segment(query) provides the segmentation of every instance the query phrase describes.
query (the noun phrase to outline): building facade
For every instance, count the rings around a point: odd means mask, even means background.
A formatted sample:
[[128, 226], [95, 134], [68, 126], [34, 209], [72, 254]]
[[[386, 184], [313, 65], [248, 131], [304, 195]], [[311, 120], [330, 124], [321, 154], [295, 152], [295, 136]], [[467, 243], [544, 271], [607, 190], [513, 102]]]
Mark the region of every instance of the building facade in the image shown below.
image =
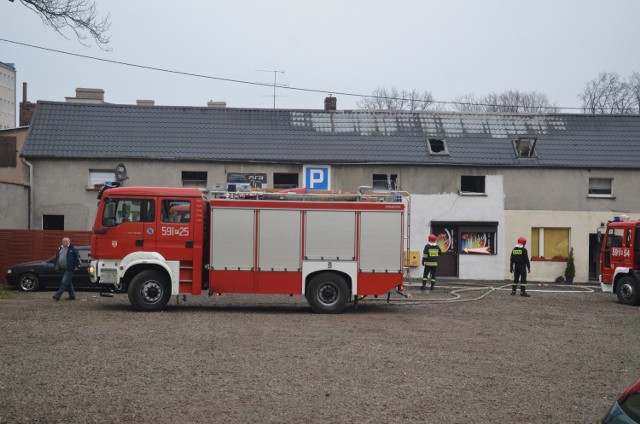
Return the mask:
[[[29, 213], [32, 229], [90, 230], [96, 210], [96, 190], [107, 180], [114, 180], [117, 165], [126, 165], [127, 185], [222, 187], [235, 189], [238, 184], [271, 189], [302, 188], [353, 193], [363, 186], [409, 192], [408, 250], [421, 251], [430, 233], [436, 234], [443, 254], [438, 274], [472, 280], [501, 280], [509, 278], [509, 253], [519, 236], [526, 236], [532, 260], [532, 281], [553, 281], [563, 273], [570, 248], [574, 249], [577, 282], [597, 278], [597, 229], [616, 214], [640, 214], [640, 201], [633, 194], [633, 181], [638, 175], [640, 116], [478, 114], [443, 112], [343, 111], [315, 111], [174, 107], [131, 105], [91, 105], [39, 102], [22, 155], [32, 166], [33, 203]], [[418, 278], [421, 268], [410, 269], [410, 277]]]
[[16, 76], [16, 72], [15, 65], [11, 63], [6, 63], [0, 62], [0, 129], [16, 128], [16, 105], [17, 99]]

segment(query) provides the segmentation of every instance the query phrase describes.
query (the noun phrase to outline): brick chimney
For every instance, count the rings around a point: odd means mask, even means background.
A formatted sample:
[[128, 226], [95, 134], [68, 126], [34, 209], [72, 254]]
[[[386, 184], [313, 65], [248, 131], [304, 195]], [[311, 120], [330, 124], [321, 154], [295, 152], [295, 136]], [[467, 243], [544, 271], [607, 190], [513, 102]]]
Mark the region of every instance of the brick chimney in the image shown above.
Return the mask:
[[137, 99], [136, 101], [136, 105], [143, 106], [154, 106], [155, 104], [155, 100], [149, 99]]
[[337, 98], [333, 97], [330, 95], [324, 99], [324, 110], [327, 111], [335, 111], [337, 108]]
[[27, 83], [23, 81], [23, 99], [19, 105], [19, 127], [29, 126], [33, 116], [35, 110], [36, 104], [32, 103], [27, 100]]
[[226, 102], [224, 101], [215, 101], [211, 100], [207, 102], [207, 107], [218, 108], [226, 108]]
[[104, 104], [104, 93], [105, 93], [103, 89], [87, 88], [76, 88], [76, 97], [65, 97], [67, 103], [99, 104]]

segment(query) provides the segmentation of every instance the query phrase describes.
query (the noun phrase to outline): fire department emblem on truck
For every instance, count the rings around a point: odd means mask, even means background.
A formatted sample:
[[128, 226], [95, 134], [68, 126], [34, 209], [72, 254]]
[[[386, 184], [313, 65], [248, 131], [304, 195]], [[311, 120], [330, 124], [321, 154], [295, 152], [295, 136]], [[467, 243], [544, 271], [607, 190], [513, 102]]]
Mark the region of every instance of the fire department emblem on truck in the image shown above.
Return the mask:
[[112, 240], [112, 243], [111, 244], [113, 248], [116, 248], [118, 244], [118, 241], [116, 240]]

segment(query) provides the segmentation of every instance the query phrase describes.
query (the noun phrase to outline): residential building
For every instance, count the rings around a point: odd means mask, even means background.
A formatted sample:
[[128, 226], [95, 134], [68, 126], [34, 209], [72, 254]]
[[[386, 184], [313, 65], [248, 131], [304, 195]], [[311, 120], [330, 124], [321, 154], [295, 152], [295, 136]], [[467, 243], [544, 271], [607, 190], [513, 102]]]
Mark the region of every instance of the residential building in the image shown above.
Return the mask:
[[6, 63], [0, 62], [0, 129], [14, 128], [16, 125], [16, 103], [17, 99], [16, 94], [16, 69], [14, 63]]
[[[563, 273], [569, 249], [573, 246], [577, 271], [575, 281], [585, 281], [597, 275], [597, 228], [616, 214], [640, 214], [640, 201], [634, 191], [640, 160], [640, 117], [573, 114], [498, 114], [437, 112], [308, 110], [238, 109], [222, 107], [179, 107], [150, 105], [78, 104], [40, 101], [21, 154], [32, 166], [30, 220], [34, 229], [90, 230], [96, 210], [96, 190], [107, 180], [114, 180], [116, 166], [125, 164], [128, 175], [127, 185], [223, 187], [243, 182], [269, 189], [299, 187], [355, 193], [362, 185], [410, 192], [410, 213], [407, 231], [410, 251], [421, 251], [430, 233], [435, 233], [444, 252], [438, 274], [466, 279], [509, 279], [509, 252], [519, 236], [525, 236], [533, 259], [531, 280], [553, 281]], [[411, 277], [419, 277], [421, 268], [412, 268]]]
[[30, 186], [29, 165], [19, 157], [19, 153], [25, 141], [28, 131], [27, 127], [0, 130], [0, 229], [29, 229], [29, 213]]

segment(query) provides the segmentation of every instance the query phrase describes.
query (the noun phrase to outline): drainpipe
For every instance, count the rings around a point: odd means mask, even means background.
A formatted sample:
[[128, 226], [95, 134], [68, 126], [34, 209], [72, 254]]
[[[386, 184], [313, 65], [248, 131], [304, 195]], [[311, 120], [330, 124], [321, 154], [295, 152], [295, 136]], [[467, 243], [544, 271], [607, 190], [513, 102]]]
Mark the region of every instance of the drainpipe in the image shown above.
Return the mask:
[[21, 159], [29, 168], [29, 174], [28, 189], [29, 193], [28, 204], [28, 230], [32, 230], [32, 210], [33, 198], [32, 200], [33, 194], [32, 188], [33, 174], [33, 168], [31, 163], [27, 161], [23, 156]]

